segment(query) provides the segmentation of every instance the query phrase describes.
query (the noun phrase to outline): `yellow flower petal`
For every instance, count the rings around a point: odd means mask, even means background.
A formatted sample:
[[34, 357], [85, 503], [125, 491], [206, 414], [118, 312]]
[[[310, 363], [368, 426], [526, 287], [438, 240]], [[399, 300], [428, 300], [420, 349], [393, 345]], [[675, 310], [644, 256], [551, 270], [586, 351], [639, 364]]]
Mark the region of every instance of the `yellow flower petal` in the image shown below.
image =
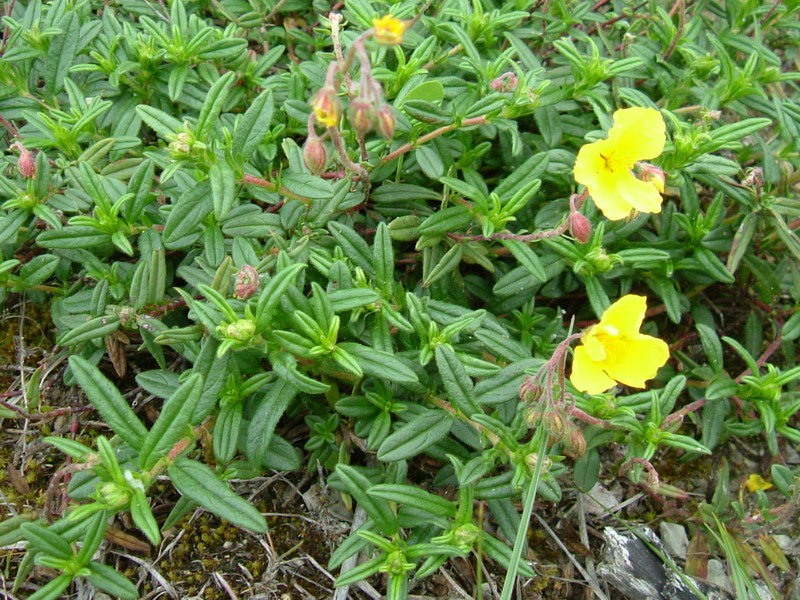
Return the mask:
[[614, 123], [609, 133], [609, 141], [614, 145], [613, 159], [625, 163], [631, 168], [636, 161], [653, 159], [662, 153], [666, 140], [666, 126], [663, 118], [658, 110], [651, 108], [632, 107], [618, 110], [613, 115]]
[[575, 349], [570, 379], [575, 388], [583, 392], [587, 392], [591, 394], [598, 394], [606, 391], [612, 388], [616, 384], [614, 380], [604, 373], [602, 369], [598, 366], [600, 363], [593, 361], [588, 355], [584, 346], [580, 346]]
[[656, 376], [658, 369], [664, 365], [669, 357], [669, 347], [664, 341], [654, 337], [642, 334], [638, 334], [635, 338], [622, 337], [613, 339], [605, 345], [609, 357], [598, 365], [608, 376], [628, 386], [641, 389], [646, 387], [646, 381]]
[[766, 490], [772, 488], [774, 485], [766, 481], [758, 474], [750, 474], [745, 484], [749, 491], [753, 493], [759, 490]]
[[586, 184], [590, 194], [596, 205], [608, 220], [619, 220], [627, 218], [633, 209], [632, 205], [626, 201], [619, 191], [618, 186], [618, 177], [614, 175], [612, 171], [607, 171], [600, 174], [595, 184]]
[[614, 327], [619, 331], [621, 335], [633, 337], [639, 335], [639, 331], [646, 312], [646, 298], [639, 295], [629, 294], [624, 296], [615, 302], [604, 311], [600, 323], [601, 327], [610, 325]]
[[631, 173], [627, 173], [616, 178], [616, 188], [622, 200], [631, 207], [641, 212], [650, 213], [660, 213], [663, 199], [659, 192], [656, 184], [651, 181], [642, 181], [635, 178]]

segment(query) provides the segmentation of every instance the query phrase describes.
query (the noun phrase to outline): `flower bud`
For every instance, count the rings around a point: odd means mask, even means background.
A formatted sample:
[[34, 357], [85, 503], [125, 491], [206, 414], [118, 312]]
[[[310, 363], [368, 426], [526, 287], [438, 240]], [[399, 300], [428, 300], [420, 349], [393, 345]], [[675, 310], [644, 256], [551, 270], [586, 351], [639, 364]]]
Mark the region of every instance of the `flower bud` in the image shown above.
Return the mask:
[[398, 45], [402, 43], [404, 34], [406, 27], [406, 23], [389, 15], [385, 15], [379, 19], [373, 19], [372, 22], [375, 30], [374, 35], [375, 40], [384, 45]]
[[245, 300], [251, 298], [258, 290], [260, 286], [260, 280], [259, 275], [255, 268], [249, 265], [244, 264], [235, 277], [234, 292], [234, 297], [241, 300]]
[[540, 384], [532, 377], [526, 377], [520, 388], [519, 396], [522, 401], [526, 403], [533, 403], [539, 400], [543, 394], [543, 390]]
[[549, 411], [543, 414], [543, 420], [549, 432], [553, 435], [555, 440], [560, 441], [563, 437], [567, 428], [567, 424], [564, 419], [563, 416], [556, 411]]
[[582, 213], [575, 211], [570, 214], [569, 219], [569, 228], [572, 235], [581, 243], [586, 243], [590, 240], [592, 229], [590, 221]]
[[129, 489], [113, 482], [110, 482], [103, 485], [99, 491], [99, 499], [106, 504], [114, 508], [122, 508], [127, 505], [131, 497], [131, 493]]
[[384, 139], [391, 139], [394, 137], [396, 122], [394, 115], [391, 108], [388, 104], [383, 103], [378, 109], [377, 114], [377, 131]]
[[364, 136], [372, 129], [375, 116], [373, 108], [370, 102], [366, 99], [362, 97], [358, 97], [351, 101], [348, 111], [348, 118], [351, 125], [360, 138]]
[[255, 335], [256, 327], [254, 322], [248, 319], [240, 319], [233, 323], [218, 327], [218, 329], [225, 337], [244, 342], [248, 341]]
[[303, 157], [306, 165], [313, 175], [318, 175], [324, 172], [327, 162], [327, 153], [323, 142], [318, 136], [314, 135], [309, 137], [303, 147]]
[[663, 194], [665, 186], [666, 173], [658, 167], [655, 166], [648, 163], [641, 162], [637, 164], [641, 172], [642, 179], [649, 182], [652, 182], [658, 191], [658, 192]]
[[18, 171], [23, 178], [31, 179], [36, 177], [37, 171], [36, 161], [31, 152], [19, 144], [18, 146], [21, 152], [17, 165]]
[[194, 139], [189, 133], [184, 132], [177, 134], [176, 138], [169, 145], [169, 149], [173, 155], [185, 155], [190, 153], [193, 147]]
[[480, 534], [479, 528], [474, 523], [467, 523], [456, 528], [452, 533], [452, 544], [466, 552], [471, 551]]
[[321, 124], [329, 128], [337, 125], [342, 115], [342, 106], [334, 88], [327, 86], [319, 90], [312, 103], [312, 107], [314, 111], [316, 120]]
[[581, 457], [586, 453], [587, 447], [586, 441], [584, 435], [578, 427], [572, 426], [569, 429], [564, 438], [566, 446], [576, 457]]
[[491, 81], [490, 86], [492, 90], [505, 93], [516, 91], [518, 84], [518, 79], [515, 73], [511, 72], [506, 72]]

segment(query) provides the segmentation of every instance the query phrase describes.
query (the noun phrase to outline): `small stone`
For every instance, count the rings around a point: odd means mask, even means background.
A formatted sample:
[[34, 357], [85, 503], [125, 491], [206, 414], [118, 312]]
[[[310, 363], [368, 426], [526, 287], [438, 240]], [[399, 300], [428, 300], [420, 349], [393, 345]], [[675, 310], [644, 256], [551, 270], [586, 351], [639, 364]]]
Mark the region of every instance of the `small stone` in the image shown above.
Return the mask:
[[793, 553], [797, 550], [795, 547], [795, 542], [791, 536], [780, 534], [776, 535], [771, 535], [773, 539], [780, 548], [782, 550], [786, 553]]
[[588, 515], [599, 516], [607, 514], [611, 508], [612, 508], [621, 502], [621, 491], [613, 492], [608, 490], [601, 483], [596, 483], [594, 487], [586, 494], [582, 494], [580, 500], [583, 505], [584, 510]]
[[707, 570], [707, 580], [718, 587], [723, 589], [733, 595], [734, 593], [734, 588], [727, 574], [727, 570], [722, 562], [716, 559], [712, 559], [708, 561]]
[[686, 560], [689, 546], [689, 540], [685, 528], [681, 525], [673, 523], [663, 522], [660, 525], [660, 532], [661, 538], [667, 550], [671, 556]]

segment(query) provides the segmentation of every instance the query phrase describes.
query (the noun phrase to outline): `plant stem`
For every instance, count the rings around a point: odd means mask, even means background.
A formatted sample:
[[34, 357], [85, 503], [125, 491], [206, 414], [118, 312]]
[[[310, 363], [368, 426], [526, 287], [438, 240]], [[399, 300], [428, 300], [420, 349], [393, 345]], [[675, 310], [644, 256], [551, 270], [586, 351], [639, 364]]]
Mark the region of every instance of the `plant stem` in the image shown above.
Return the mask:
[[427, 142], [446, 133], [456, 130], [461, 127], [486, 124], [489, 122], [486, 116], [484, 115], [463, 120], [461, 123], [444, 126], [418, 138], [415, 142], [409, 142], [400, 147], [381, 159], [381, 164], [385, 164]]
[[500, 600], [511, 600], [514, 585], [523, 551], [526, 545], [528, 528], [536, 496], [538, 486], [545, 461], [545, 453], [549, 437], [546, 428], [540, 427], [536, 433], [538, 440], [536, 453], [537, 459], [533, 475], [528, 486], [520, 523], [516, 537], [508, 571], [504, 583]]

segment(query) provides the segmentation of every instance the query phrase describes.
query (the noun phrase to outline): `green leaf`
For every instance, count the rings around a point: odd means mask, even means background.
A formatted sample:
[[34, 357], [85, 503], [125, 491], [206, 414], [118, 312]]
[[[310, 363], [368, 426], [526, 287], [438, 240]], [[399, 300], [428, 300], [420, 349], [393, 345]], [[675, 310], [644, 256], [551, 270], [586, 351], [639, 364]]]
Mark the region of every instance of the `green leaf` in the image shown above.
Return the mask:
[[126, 600], [134, 600], [140, 597], [137, 589], [128, 579], [111, 567], [97, 562], [92, 561], [87, 565], [91, 573], [86, 578], [94, 585], [104, 591], [116, 597]]
[[387, 294], [391, 294], [394, 284], [394, 272], [395, 266], [392, 239], [388, 228], [385, 222], [381, 222], [378, 226], [376, 232], [373, 245], [373, 261], [375, 268], [375, 278], [376, 282], [382, 291]]
[[335, 587], [349, 586], [361, 580], [366, 579], [378, 572], [379, 568], [383, 565], [386, 559], [386, 554], [383, 553], [378, 556], [355, 567], [340, 575], [335, 582]]
[[710, 140], [699, 145], [698, 152], [703, 154], [713, 152], [754, 133], [772, 124], [772, 120], [767, 118], [750, 118], [722, 126], [709, 133]]
[[147, 435], [147, 430], [130, 407], [128, 403], [118, 390], [96, 367], [80, 356], [74, 355], [69, 358], [70, 369], [89, 400], [95, 407], [111, 429], [133, 448], [137, 449], [141, 448]]
[[298, 389], [282, 380], [277, 380], [270, 388], [266, 395], [257, 406], [248, 427], [245, 453], [249, 460], [256, 465], [262, 465], [265, 461], [266, 457], [274, 431], [281, 417], [297, 395]]
[[178, 133], [183, 132], [183, 123], [170, 115], [154, 107], [147, 105], [140, 105], [136, 107], [136, 111], [140, 118], [157, 133], [168, 141], [172, 141]]
[[20, 527], [29, 543], [38, 550], [59, 559], [70, 559], [73, 555], [73, 550], [69, 543], [60, 535], [40, 525], [33, 523], [24, 523]]
[[372, 496], [395, 502], [402, 506], [409, 506], [442, 517], [456, 517], [456, 504], [453, 502], [415, 486], [398, 484], [381, 484], [370, 487], [367, 493]]
[[437, 180], [443, 176], [445, 172], [445, 166], [442, 158], [436, 148], [431, 145], [424, 145], [419, 147], [415, 151], [415, 155], [417, 162], [422, 170], [429, 178]]
[[301, 270], [306, 267], [302, 264], [294, 264], [279, 271], [272, 277], [264, 288], [259, 297], [255, 317], [258, 330], [266, 329], [271, 323], [275, 309], [276, 309], [287, 289], [293, 284], [294, 280]]
[[393, 462], [410, 458], [422, 453], [428, 448], [444, 438], [450, 431], [454, 423], [454, 419], [442, 411], [428, 411], [405, 424], [389, 436], [381, 445], [378, 451], [378, 459], [384, 462]]
[[352, 229], [336, 221], [333, 221], [328, 224], [328, 228], [347, 258], [363, 270], [369, 276], [374, 277], [375, 271], [372, 261], [374, 255], [365, 240]]
[[436, 212], [431, 215], [418, 225], [418, 233], [442, 233], [454, 232], [467, 226], [472, 222], [472, 215], [468, 208], [459, 205], [443, 209]]
[[59, 344], [63, 346], [76, 345], [90, 340], [99, 339], [117, 330], [120, 325], [120, 318], [114, 315], [109, 315], [95, 318], [69, 331], [60, 338]]
[[334, 195], [334, 189], [331, 183], [328, 181], [307, 173], [285, 173], [281, 178], [281, 184], [291, 192], [305, 198], [316, 200], [331, 199]]
[[541, 282], [547, 282], [547, 275], [543, 266], [537, 254], [529, 245], [517, 240], [502, 240], [501, 244], [508, 249], [517, 260], [524, 268]]
[[231, 149], [234, 154], [241, 156], [244, 161], [249, 160], [269, 129], [272, 119], [274, 107], [272, 91], [268, 89], [261, 92], [237, 123], [233, 136]]
[[393, 355], [364, 345], [348, 342], [343, 342], [337, 345], [353, 357], [365, 374], [382, 379], [388, 382], [411, 383], [416, 383], [418, 378], [415, 372]]
[[385, 535], [390, 536], [398, 532], [397, 518], [388, 503], [369, 496], [368, 491], [372, 484], [360, 471], [351, 466], [340, 463], [336, 467], [336, 473], [341, 480], [347, 490], [375, 523], [378, 529]]
[[440, 104], [444, 98], [444, 87], [440, 81], [434, 80], [428, 80], [416, 86], [412, 89], [399, 100], [398, 105], [398, 109], [405, 101], [419, 100], [436, 104]]
[[212, 193], [214, 213], [215, 217], [218, 221], [222, 221], [232, 208], [235, 200], [235, 177], [233, 171], [225, 161], [214, 164], [209, 171], [209, 176]]
[[182, 438], [190, 435], [189, 427], [194, 410], [203, 389], [203, 378], [198, 374], [194, 373], [164, 402], [161, 413], [146, 437], [140, 450], [139, 459], [139, 464], [143, 470], [150, 470], [160, 458], [164, 458], [174, 445]]
[[348, 289], [341, 289], [327, 294], [329, 303], [334, 312], [342, 312], [355, 309], [365, 305], [377, 302], [381, 297], [379, 293], [373, 290], [365, 288], [350, 288]]
[[62, 33], [51, 38], [44, 65], [43, 76], [47, 92], [52, 95], [59, 93], [64, 88], [64, 79], [73, 64], [80, 40], [81, 26], [76, 12], [70, 11], [59, 25]]
[[473, 383], [465, 368], [453, 350], [448, 345], [438, 345], [435, 350], [436, 364], [451, 403], [467, 417], [483, 412], [475, 400]]
[[723, 354], [722, 345], [714, 329], [699, 322], [696, 326], [699, 334], [704, 353], [710, 365], [715, 373], [719, 373], [723, 366]]
[[170, 212], [164, 227], [162, 238], [165, 246], [170, 250], [186, 248], [199, 238], [201, 234], [200, 224], [213, 209], [213, 200], [210, 193], [210, 182], [206, 180], [196, 185], [179, 198]]
[[133, 492], [130, 509], [132, 518], [136, 526], [145, 534], [148, 539], [154, 546], [158, 546], [161, 542], [161, 537], [159, 529], [151, 510], [147, 499], [143, 491], [139, 489], [134, 489]]
[[199, 140], [207, 142], [207, 138], [219, 116], [223, 105], [228, 96], [230, 83], [237, 77], [236, 71], [229, 71], [223, 75], [212, 85], [207, 94], [199, 114], [196, 127], [196, 135]]
[[267, 531], [267, 524], [264, 518], [253, 505], [239, 496], [230, 489], [229, 485], [219, 479], [212, 469], [201, 463], [185, 458], [178, 458], [168, 469], [169, 476], [176, 488], [185, 496], [216, 515], [240, 527], [259, 533]]
[[62, 573], [42, 587], [33, 594], [28, 596], [28, 600], [56, 600], [63, 597], [62, 592], [69, 586], [73, 579], [73, 577], [67, 574]]
[[424, 280], [424, 286], [428, 287], [455, 269], [460, 265], [463, 254], [463, 247], [459, 242], [452, 246], [430, 270]]

